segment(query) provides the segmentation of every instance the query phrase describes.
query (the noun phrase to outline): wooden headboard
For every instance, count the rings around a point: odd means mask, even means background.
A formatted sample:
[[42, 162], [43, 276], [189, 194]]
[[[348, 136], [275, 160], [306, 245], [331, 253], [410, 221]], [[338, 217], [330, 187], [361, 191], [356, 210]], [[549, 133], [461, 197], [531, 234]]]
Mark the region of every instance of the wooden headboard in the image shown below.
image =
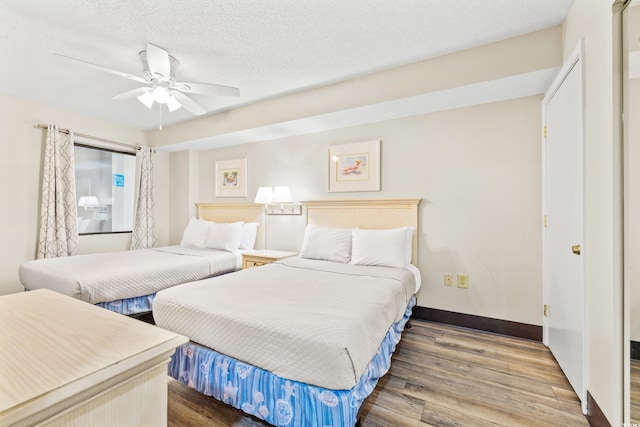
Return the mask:
[[259, 223], [255, 246], [255, 249], [265, 249], [265, 210], [263, 205], [246, 203], [242, 204], [234, 203], [196, 203], [198, 218], [219, 223], [225, 223], [241, 221], [246, 222], [254, 222]]
[[310, 201], [302, 202], [307, 224], [313, 224], [328, 227], [342, 228], [387, 229], [408, 226], [415, 228], [412, 250], [412, 263], [417, 266], [418, 254], [418, 206], [421, 199], [387, 199], [385, 200], [344, 200]]

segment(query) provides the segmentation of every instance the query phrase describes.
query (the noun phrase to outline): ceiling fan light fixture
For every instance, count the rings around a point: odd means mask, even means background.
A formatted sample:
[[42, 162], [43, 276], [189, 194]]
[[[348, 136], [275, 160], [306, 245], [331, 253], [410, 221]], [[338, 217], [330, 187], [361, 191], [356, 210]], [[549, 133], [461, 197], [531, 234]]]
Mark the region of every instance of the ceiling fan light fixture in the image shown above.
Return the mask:
[[168, 100], [167, 101], [167, 107], [170, 112], [172, 112], [182, 107], [181, 103], [172, 96], [169, 96]]
[[166, 89], [161, 86], [159, 86], [154, 89], [153, 88], [152, 94], [153, 98], [157, 103], [162, 104], [166, 104], [170, 96]]
[[136, 98], [148, 108], [151, 109], [153, 105], [154, 101], [154, 98], [152, 94], [149, 91], [145, 92]]
[[[57, 54], [56, 55], [81, 63], [85, 66], [132, 80], [145, 85], [112, 97], [113, 100], [129, 100], [135, 97], [148, 108], [152, 109], [154, 104], [167, 104], [167, 109], [171, 112], [181, 108], [190, 113], [197, 116], [206, 114], [206, 110], [183, 92], [190, 94], [217, 96], [239, 96], [240, 92], [238, 88], [210, 83], [177, 82], [175, 75], [180, 65], [179, 61], [165, 50], [151, 43], [147, 43], [147, 49], [139, 52], [139, 57], [142, 63], [143, 77], [138, 77], [129, 73], [115, 70], [79, 59]], [[159, 112], [162, 113], [162, 108], [158, 108]]]

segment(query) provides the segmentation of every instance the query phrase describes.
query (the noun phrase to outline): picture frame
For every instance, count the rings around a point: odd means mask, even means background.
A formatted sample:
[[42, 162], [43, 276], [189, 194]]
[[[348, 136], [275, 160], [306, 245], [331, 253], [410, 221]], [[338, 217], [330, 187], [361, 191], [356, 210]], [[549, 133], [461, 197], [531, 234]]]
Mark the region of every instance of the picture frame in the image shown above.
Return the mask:
[[221, 161], [217, 161], [215, 165], [216, 173], [216, 178], [215, 197], [247, 197], [247, 158], [244, 159], [238, 159]]
[[338, 145], [329, 147], [329, 192], [346, 192], [381, 191], [380, 178], [380, 140], [368, 141]]

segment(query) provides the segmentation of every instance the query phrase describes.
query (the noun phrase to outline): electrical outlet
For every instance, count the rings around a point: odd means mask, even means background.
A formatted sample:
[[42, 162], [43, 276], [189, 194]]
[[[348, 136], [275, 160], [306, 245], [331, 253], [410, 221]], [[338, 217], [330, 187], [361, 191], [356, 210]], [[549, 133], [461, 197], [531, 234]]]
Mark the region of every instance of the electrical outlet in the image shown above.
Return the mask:
[[444, 279], [444, 285], [447, 286], [453, 286], [453, 275], [451, 274], [445, 274]]
[[458, 288], [468, 288], [468, 275], [466, 274], [458, 274], [457, 279], [457, 284]]

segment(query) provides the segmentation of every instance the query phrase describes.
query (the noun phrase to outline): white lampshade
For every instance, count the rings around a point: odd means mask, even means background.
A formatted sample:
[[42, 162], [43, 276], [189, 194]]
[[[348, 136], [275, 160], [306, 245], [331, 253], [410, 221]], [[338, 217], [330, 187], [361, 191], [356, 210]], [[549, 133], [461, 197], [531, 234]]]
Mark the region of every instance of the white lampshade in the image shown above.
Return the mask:
[[271, 187], [259, 187], [255, 198], [254, 203], [263, 204], [267, 205], [271, 203], [272, 201], [273, 192]]
[[136, 98], [147, 107], [152, 108], [154, 101], [153, 95], [152, 95], [150, 91], [146, 91], [141, 95]]
[[291, 193], [288, 186], [275, 186], [273, 192], [272, 203], [290, 203], [293, 201]]
[[152, 92], [153, 99], [158, 103], [163, 104], [167, 103], [168, 100], [170, 96], [166, 89], [161, 86], [157, 86]]
[[94, 196], [83, 196], [79, 198], [78, 206], [86, 208], [96, 208], [100, 206], [98, 199]]
[[170, 112], [172, 112], [178, 109], [182, 106], [181, 103], [172, 96], [169, 96], [168, 100], [167, 101], [167, 106]]

